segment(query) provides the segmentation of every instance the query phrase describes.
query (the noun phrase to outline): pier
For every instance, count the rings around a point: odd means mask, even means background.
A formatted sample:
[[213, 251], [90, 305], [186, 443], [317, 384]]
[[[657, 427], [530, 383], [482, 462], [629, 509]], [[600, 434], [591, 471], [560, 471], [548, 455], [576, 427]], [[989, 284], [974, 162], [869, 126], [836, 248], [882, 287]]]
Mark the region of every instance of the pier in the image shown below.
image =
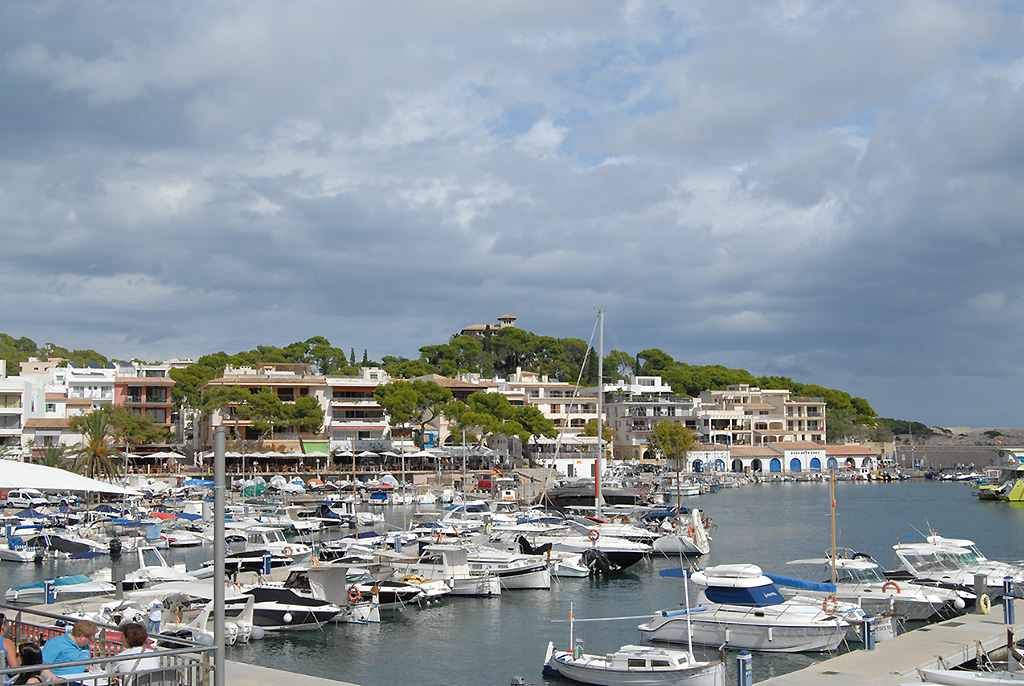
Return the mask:
[[1011, 626], [1004, 624], [1001, 606], [996, 606], [990, 614], [967, 614], [939, 623], [928, 625], [879, 643], [873, 651], [857, 650], [825, 660], [800, 670], [756, 683], [770, 686], [819, 686], [823, 684], [857, 684], [861, 686], [889, 686], [920, 682], [916, 669], [952, 669], [976, 659], [981, 654], [988, 654], [1005, 647], [1007, 643], [1007, 629], [1012, 629], [1016, 637], [1024, 628], [1020, 623]]

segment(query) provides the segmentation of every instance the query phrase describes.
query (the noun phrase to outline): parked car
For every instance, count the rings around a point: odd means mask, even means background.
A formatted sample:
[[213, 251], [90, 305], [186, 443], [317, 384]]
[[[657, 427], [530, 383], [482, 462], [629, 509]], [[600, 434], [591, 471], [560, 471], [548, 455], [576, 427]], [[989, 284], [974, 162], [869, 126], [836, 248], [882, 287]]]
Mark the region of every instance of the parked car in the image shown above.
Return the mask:
[[6, 504], [8, 508], [22, 509], [49, 506], [49, 501], [40, 491], [33, 489], [16, 489], [8, 492]]

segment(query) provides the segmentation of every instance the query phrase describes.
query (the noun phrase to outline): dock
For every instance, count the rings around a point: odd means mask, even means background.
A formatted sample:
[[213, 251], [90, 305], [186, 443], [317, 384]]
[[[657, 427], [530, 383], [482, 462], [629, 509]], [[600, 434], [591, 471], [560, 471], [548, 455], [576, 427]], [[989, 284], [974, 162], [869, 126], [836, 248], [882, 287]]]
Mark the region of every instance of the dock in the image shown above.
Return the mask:
[[278, 686], [282, 684], [288, 684], [292, 686], [354, 686], [345, 682], [321, 677], [309, 676], [297, 673], [232, 661], [227, 661], [226, 665], [225, 682], [226, 686]]
[[[831, 658], [791, 673], [758, 682], [767, 686], [819, 686], [823, 684], [857, 684], [861, 686], [895, 686], [900, 684], [921, 683], [916, 669], [952, 669], [977, 658], [980, 653], [991, 653], [1007, 646], [1007, 629], [1012, 629], [1015, 636], [1021, 636], [1024, 624], [1006, 625], [1003, 621], [1002, 605], [996, 605], [990, 614], [966, 614], [938, 623], [928, 625], [876, 644], [876, 649], [869, 651], [861, 649]], [[757, 653], [753, 657], [756, 664]]]

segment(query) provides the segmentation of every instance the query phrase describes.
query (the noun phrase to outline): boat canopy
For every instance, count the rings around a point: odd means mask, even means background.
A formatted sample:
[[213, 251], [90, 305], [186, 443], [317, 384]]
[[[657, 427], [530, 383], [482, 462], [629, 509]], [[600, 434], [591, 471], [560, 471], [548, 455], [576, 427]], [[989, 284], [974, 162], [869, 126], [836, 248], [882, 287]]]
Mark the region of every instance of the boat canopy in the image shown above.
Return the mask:
[[768, 573], [764, 574], [778, 585], [797, 589], [830, 593], [835, 593], [837, 589], [835, 584], [824, 582], [817, 582]]
[[[74, 585], [93, 582], [93, 579], [86, 575], [81, 574], [57, 578], [52, 580], [53, 586], [63, 586]], [[10, 590], [14, 591], [35, 588], [43, 588], [46, 582], [41, 581], [34, 583], [12, 587]]]

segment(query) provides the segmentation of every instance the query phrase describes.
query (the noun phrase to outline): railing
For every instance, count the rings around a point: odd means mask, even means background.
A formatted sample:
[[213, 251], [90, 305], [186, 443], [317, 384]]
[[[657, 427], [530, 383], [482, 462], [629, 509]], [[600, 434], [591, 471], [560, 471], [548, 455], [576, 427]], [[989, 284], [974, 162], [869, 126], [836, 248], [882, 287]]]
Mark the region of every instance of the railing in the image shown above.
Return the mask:
[[[87, 660], [43, 665], [46, 669], [71, 668], [75, 671], [48, 683], [81, 683], [87, 686], [108, 686], [116, 682], [117, 672], [121, 671], [122, 684], [127, 673], [133, 674], [134, 684], [148, 683], [152, 686], [209, 686], [212, 680], [214, 646], [200, 644], [184, 638], [161, 636], [151, 637], [168, 648], [159, 647], [145, 653], [145, 659], [158, 658], [160, 668], [117, 670], [119, 663], [130, 662], [137, 668], [139, 653], [120, 656], [122, 647], [118, 627], [93, 620], [100, 630], [90, 647], [91, 657]], [[0, 603], [0, 608], [8, 614], [9, 635], [16, 644], [32, 640], [41, 646], [49, 639], [68, 632], [76, 619], [36, 609], [27, 609]], [[0, 663], [0, 681], [6, 675], [14, 676], [24, 672], [39, 671], [40, 665], [6, 669], [4, 663]], [[52, 619], [53, 624], [37, 623], [25, 619], [26, 615], [39, 622]], [[107, 631], [116, 633], [116, 638], [107, 636]]]

